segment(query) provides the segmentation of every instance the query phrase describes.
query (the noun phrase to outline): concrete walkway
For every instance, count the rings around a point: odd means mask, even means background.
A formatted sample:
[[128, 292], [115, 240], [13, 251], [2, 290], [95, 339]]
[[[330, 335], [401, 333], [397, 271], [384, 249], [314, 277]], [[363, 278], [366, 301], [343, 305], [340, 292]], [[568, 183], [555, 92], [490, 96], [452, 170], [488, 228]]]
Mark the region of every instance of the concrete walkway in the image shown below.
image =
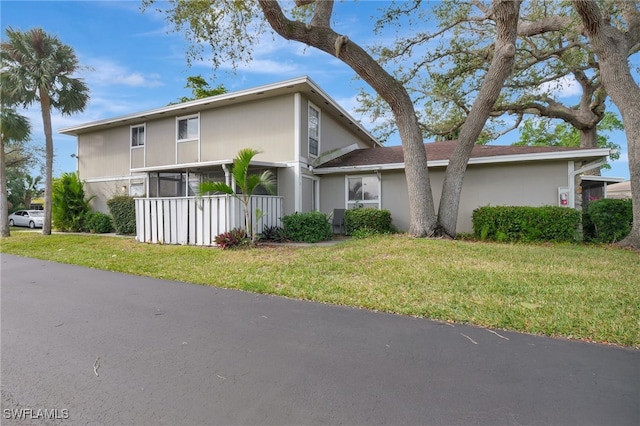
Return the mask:
[[[445, 425], [487, 424], [640, 425], [640, 351], [466, 326], [445, 324], [433, 321], [101, 271], [1, 254], [1, 312], [2, 424], [109, 425], [131, 424], [168, 425], [248, 424]], [[46, 408], [67, 419], [48, 421], [26, 417]], [[28, 420], [15, 421], [17, 415]]]

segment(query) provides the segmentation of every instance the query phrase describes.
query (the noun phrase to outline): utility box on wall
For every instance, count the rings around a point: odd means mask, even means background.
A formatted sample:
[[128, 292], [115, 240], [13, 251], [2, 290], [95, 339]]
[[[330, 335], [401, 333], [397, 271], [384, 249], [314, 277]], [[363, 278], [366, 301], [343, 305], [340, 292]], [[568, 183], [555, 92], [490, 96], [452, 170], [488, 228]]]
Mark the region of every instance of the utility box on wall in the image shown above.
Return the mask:
[[570, 189], [571, 188], [565, 187], [558, 187], [558, 206], [565, 207], [569, 207]]

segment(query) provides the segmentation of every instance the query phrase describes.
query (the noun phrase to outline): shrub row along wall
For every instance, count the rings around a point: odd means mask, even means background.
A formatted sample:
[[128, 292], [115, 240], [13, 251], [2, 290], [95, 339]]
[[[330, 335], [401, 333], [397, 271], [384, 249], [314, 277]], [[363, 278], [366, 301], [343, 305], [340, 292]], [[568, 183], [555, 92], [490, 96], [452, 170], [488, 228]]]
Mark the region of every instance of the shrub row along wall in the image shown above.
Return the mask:
[[369, 208], [359, 208], [345, 211], [345, 231], [346, 235], [370, 234], [383, 234], [393, 232], [392, 221], [390, 210]]
[[519, 206], [515, 207], [509, 206], [486, 206], [474, 210], [472, 215], [475, 238], [502, 241], [522, 241], [526, 242], [539, 241], [575, 241], [581, 217], [580, 212], [574, 209], [553, 206], [533, 207]]
[[583, 230], [585, 240], [600, 243], [612, 243], [623, 239], [631, 232], [633, 217], [631, 199], [601, 199], [590, 203], [583, 215]]

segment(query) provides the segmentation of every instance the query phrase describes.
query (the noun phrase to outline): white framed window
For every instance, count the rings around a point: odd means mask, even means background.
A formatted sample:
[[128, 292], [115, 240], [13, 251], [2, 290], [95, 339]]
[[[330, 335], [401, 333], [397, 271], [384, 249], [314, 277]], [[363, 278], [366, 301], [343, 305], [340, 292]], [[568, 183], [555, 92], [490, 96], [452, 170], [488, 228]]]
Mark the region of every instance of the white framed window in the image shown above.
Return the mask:
[[370, 208], [380, 208], [380, 197], [381, 187], [378, 175], [361, 175], [359, 176], [346, 176], [347, 208], [367, 207]]
[[320, 110], [310, 103], [309, 102], [308, 119], [308, 149], [309, 157], [318, 157], [320, 150], [320, 116], [321, 118]]
[[130, 143], [131, 148], [144, 147], [146, 141], [145, 138], [145, 124], [140, 125], [130, 126], [130, 139], [131, 145]]
[[176, 118], [176, 134], [177, 142], [181, 142], [197, 140], [199, 139], [199, 114], [190, 116], [180, 117]]

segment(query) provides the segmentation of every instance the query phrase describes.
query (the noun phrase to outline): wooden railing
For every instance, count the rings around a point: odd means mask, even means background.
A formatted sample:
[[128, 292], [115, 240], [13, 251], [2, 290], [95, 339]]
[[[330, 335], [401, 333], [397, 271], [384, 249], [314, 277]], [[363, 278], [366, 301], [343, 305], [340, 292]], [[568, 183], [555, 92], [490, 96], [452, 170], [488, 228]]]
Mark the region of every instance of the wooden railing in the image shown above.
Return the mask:
[[[196, 245], [214, 245], [215, 236], [235, 228], [245, 228], [244, 205], [235, 198], [225, 195], [218, 196], [167, 198], [139, 198], [135, 199], [136, 213], [136, 232], [138, 241], [143, 242], [165, 244]], [[252, 217], [252, 223], [256, 223], [256, 230], [259, 234], [267, 226], [281, 226], [281, 221], [283, 205], [283, 198], [278, 196], [252, 196], [249, 209]], [[262, 212], [262, 217], [256, 221], [256, 208]]]

